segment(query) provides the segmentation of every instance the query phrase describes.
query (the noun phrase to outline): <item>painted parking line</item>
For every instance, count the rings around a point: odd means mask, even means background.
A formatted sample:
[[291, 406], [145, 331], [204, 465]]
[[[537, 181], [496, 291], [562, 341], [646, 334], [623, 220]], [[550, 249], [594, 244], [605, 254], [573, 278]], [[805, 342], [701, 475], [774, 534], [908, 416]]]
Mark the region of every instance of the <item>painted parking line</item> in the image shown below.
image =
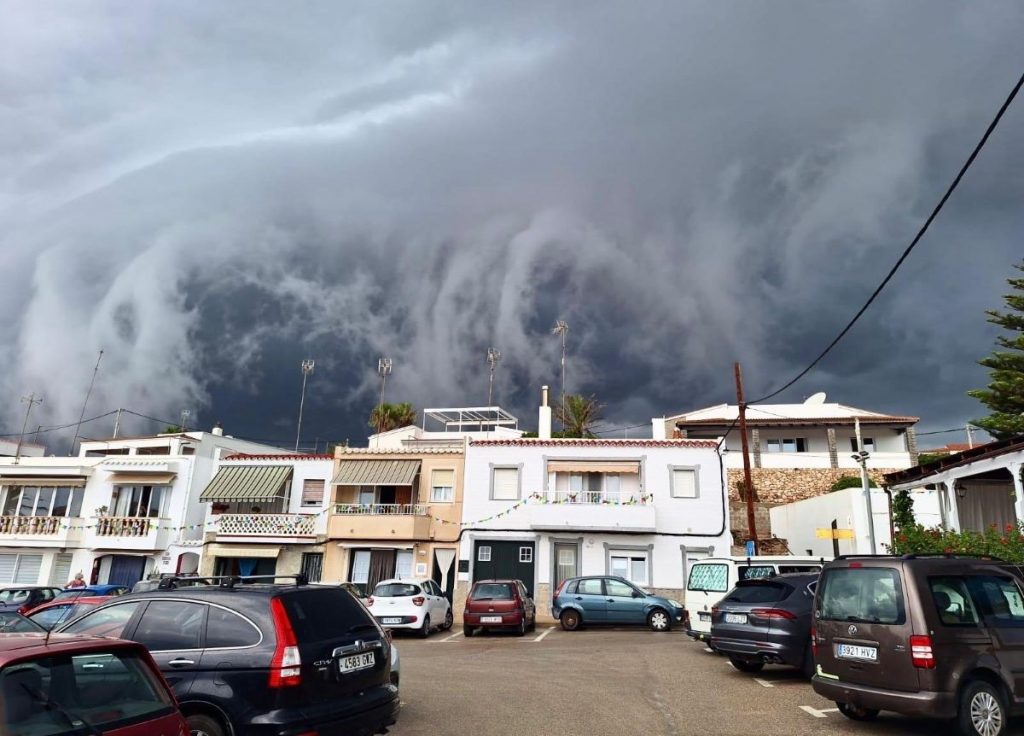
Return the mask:
[[439, 640], [433, 640], [437, 643], [442, 643], [451, 641], [463, 635], [463, 631], [459, 631], [443, 639]]
[[766, 688], [772, 688], [776, 686], [772, 683], [763, 679], [757, 678], [753, 678], [755, 682]]
[[530, 640], [531, 642], [536, 643], [542, 640], [554, 631], [556, 627], [551, 626], [538, 636]]
[[833, 712], [839, 712], [839, 708], [816, 709], [810, 706], [802, 705], [799, 708], [810, 715], [817, 718], [827, 718], [827, 714]]

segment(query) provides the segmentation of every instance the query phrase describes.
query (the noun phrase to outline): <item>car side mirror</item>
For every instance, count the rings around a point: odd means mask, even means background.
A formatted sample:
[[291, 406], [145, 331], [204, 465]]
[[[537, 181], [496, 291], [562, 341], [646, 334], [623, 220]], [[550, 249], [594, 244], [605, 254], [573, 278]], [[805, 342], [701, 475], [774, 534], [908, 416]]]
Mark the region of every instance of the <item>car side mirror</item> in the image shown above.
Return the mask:
[[632, 597], [635, 598], [642, 598], [645, 596], [644, 595], [637, 591], [633, 591], [632, 593]]

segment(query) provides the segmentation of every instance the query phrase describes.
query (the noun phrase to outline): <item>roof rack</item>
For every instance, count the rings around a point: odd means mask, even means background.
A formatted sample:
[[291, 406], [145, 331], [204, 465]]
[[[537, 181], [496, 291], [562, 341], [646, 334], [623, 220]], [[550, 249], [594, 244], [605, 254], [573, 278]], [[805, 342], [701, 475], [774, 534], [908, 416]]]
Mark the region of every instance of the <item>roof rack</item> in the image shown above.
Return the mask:
[[977, 559], [986, 561], [1005, 562], [1002, 558], [989, 555], [958, 553], [913, 553], [901, 555], [879, 554], [853, 554], [841, 555], [834, 558], [837, 561], [841, 560], [860, 559], [877, 559], [882, 558], [906, 560], [925, 559]]
[[309, 584], [308, 577], [304, 574], [275, 575], [252, 575], [246, 576], [238, 575], [216, 576], [174, 576], [163, 578], [159, 581], [159, 589], [171, 589], [179, 587], [178, 582], [190, 581], [194, 584], [217, 585], [223, 588], [234, 588], [236, 584], [242, 583], [265, 582], [273, 583], [275, 580], [282, 579], [294, 580], [296, 586]]

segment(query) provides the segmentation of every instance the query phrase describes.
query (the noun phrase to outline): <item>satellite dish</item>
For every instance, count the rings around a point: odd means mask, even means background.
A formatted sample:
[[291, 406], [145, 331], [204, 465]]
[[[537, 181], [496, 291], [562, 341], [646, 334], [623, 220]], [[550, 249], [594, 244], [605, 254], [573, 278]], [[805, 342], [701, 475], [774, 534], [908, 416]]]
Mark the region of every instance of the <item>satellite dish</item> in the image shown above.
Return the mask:
[[826, 399], [826, 393], [822, 392], [819, 392], [814, 394], [807, 398], [804, 402], [805, 405], [821, 405], [825, 403]]

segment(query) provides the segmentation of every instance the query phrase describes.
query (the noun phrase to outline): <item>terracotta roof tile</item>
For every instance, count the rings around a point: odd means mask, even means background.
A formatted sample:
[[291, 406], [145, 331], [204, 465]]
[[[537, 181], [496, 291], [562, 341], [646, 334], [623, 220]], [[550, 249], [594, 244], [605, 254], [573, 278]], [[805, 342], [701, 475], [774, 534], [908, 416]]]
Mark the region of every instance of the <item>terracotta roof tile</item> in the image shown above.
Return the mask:
[[674, 447], [707, 448], [714, 449], [718, 448], [718, 443], [712, 440], [668, 439], [663, 440], [647, 439], [594, 439], [560, 438], [543, 439], [537, 438], [517, 438], [519, 439], [470, 440], [471, 446], [572, 446], [576, 447], [597, 446], [646, 447]]
[[300, 461], [323, 460], [333, 460], [335, 456], [324, 454], [294, 454], [288, 453], [266, 454], [235, 453], [222, 458], [225, 460], [296, 460]]

